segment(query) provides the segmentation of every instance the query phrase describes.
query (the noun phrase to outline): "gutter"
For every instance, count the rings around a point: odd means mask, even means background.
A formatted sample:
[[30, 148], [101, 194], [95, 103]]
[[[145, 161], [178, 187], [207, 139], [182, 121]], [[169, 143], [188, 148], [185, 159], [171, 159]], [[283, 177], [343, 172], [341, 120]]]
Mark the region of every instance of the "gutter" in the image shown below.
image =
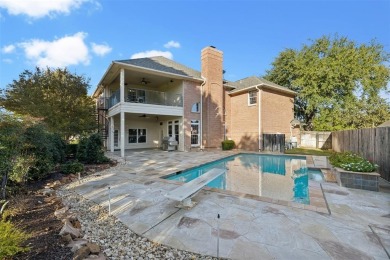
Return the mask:
[[206, 83], [206, 78], [202, 76], [203, 82], [201, 85], [201, 91], [200, 108], [200, 149], [203, 150], [203, 130], [202, 132], [203, 126], [203, 88]]
[[262, 151], [262, 147], [261, 142], [262, 141], [261, 122], [262, 117], [261, 116], [261, 103], [262, 89], [258, 88], [261, 86], [259, 85], [255, 87], [258, 91], [258, 150], [261, 151]]

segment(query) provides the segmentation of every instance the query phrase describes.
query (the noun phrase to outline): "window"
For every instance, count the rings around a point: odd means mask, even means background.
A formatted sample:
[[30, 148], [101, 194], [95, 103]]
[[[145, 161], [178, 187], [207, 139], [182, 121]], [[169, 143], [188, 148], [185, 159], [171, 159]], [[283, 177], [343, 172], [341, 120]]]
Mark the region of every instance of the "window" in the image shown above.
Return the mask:
[[199, 146], [200, 142], [199, 135], [200, 135], [199, 130], [199, 120], [191, 120], [191, 146]]
[[129, 129], [129, 133], [128, 142], [131, 143], [146, 143], [146, 129]]
[[248, 94], [248, 105], [253, 105], [257, 103], [257, 91], [249, 91]]
[[168, 135], [171, 137], [175, 137], [175, 139], [179, 144], [179, 130], [180, 124], [179, 120], [175, 120], [174, 122], [170, 121], [168, 121]]
[[199, 103], [195, 103], [192, 105], [191, 112], [195, 113], [199, 113], [200, 111], [200, 103], [198, 102]]
[[129, 89], [128, 92], [127, 101], [129, 102], [144, 103], [145, 101], [145, 90]]

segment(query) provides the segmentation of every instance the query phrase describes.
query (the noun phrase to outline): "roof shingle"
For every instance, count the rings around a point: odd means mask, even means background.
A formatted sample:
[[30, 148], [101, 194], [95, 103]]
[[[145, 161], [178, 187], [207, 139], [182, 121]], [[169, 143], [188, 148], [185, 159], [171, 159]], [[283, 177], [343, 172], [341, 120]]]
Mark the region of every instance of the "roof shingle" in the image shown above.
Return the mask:
[[201, 78], [201, 72], [195, 70], [169, 59], [162, 56], [155, 56], [157, 57], [140, 58], [136, 59], [122, 60], [118, 60], [114, 62], [129, 64], [131, 65], [164, 72], [171, 73], [183, 76], [191, 77], [196, 78]]

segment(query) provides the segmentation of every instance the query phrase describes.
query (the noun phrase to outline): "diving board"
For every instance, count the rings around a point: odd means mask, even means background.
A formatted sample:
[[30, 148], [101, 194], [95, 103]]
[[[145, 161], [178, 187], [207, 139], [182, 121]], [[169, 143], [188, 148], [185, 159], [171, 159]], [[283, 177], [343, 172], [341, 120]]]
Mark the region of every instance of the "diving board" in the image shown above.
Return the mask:
[[195, 206], [191, 200], [192, 195], [193, 196], [200, 190], [209, 183], [221, 175], [225, 173], [226, 170], [222, 169], [213, 169], [208, 171], [204, 174], [198, 177], [167, 193], [167, 194], [164, 196], [172, 200], [179, 201], [182, 203], [177, 207], [190, 207]]

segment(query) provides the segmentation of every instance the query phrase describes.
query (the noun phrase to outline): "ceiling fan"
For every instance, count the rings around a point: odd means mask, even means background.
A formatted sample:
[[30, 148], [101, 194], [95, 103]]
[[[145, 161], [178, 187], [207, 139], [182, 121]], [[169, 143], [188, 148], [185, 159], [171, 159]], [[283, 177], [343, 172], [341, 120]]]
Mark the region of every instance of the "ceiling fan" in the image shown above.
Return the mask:
[[152, 83], [144, 78], [142, 78], [141, 83], [143, 85], [145, 85], [150, 83]]
[[142, 115], [138, 116], [140, 117], [145, 118], [151, 118], [145, 114]]

